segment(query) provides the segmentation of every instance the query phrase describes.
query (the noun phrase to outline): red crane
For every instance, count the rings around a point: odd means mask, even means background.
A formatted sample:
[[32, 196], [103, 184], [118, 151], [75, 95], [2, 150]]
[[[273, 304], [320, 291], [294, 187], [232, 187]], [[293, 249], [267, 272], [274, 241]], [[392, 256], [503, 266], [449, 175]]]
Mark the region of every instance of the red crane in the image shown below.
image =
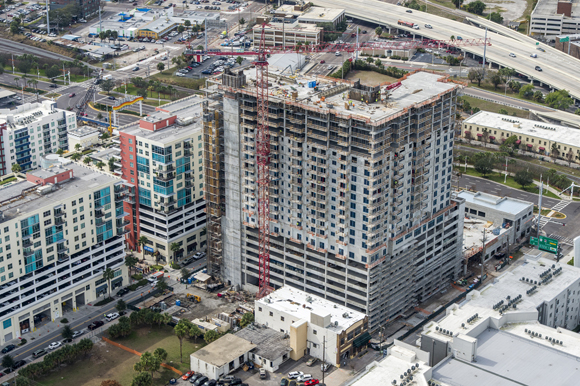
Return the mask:
[[[263, 24], [258, 50], [252, 51], [192, 51], [190, 43], [183, 55], [204, 55], [227, 56], [231, 55], [240, 56], [256, 56], [257, 58], [253, 63], [256, 69], [256, 89], [257, 107], [256, 154], [258, 169], [257, 177], [258, 191], [259, 262], [259, 289], [257, 295], [258, 299], [268, 295], [273, 289], [270, 285], [270, 247], [269, 243], [270, 227], [269, 209], [270, 161], [270, 137], [268, 119], [268, 66], [267, 57], [273, 54], [298, 53], [353, 52], [365, 49], [388, 50], [404, 50], [433, 47], [444, 48], [451, 46], [456, 47], [491, 45], [488, 39], [472, 39], [441, 41], [437, 40], [397, 41], [378, 41], [359, 43], [348, 43], [334, 44], [326, 43], [315, 45], [305, 45], [266, 47], [265, 33], [266, 27], [273, 28], [267, 24]], [[388, 86], [386, 90], [394, 90], [402, 85], [399, 81]]]

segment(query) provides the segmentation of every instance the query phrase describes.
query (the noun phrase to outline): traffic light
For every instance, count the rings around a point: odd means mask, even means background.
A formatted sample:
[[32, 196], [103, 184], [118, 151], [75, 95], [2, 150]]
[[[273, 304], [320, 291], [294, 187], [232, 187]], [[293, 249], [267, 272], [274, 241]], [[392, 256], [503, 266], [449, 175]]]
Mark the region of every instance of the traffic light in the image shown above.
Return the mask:
[[556, 261], [559, 262], [559, 260], [563, 257], [562, 254], [562, 250], [560, 245], [558, 245], [556, 255]]

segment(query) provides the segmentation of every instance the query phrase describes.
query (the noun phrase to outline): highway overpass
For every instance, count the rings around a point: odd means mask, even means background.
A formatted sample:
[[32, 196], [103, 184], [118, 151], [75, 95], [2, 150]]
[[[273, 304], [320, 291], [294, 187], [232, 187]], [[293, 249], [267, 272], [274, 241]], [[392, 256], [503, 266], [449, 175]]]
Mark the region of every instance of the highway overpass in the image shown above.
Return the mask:
[[[451, 36], [460, 37], [464, 39], [482, 39], [485, 33], [484, 28], [488, 27], [488, 37], [493, 45], [487, 46], [486, 55], [486, 62], [500, 67], [509, 67], [533, 80], [536, 85], [547, 85], [555, 90], [565, 89], [569, 91], [576, 103], [580, 102], [580, 61], [543, 43], [536, 45], [537, 41], [531, 38], [493, 22], [475, 16], [467, 18], [467, 23], [463, 23], [415, 10], [407, 14], [407, 8], [374, 0], [315, 0], [315, 5], [330, 8], [344, 8], [348, 16], [357, 19], [386, 27], [396, 28], [431, 39], [442, 40], [448, 40]], [[475, 46], [471, 47], [462, 47], [463, 51], [476, 57], [483, 57], [484, 46]], [[415, 23], [420, 26], [419, 30], [399, 25], [398, 20]], [[434, 28], [430, 29], [425, 28], [424, 24], [429, 24]], [[543, 71], [536, 71], [534, 66], [540, 66]], [[515, 58], [509, 56], [510, 52], [515, 54]], [[530, 57], [531, 54], [537, 54], [537, 58]], [[539, 51], [537, 47], [542, 48], [545, 52]]]

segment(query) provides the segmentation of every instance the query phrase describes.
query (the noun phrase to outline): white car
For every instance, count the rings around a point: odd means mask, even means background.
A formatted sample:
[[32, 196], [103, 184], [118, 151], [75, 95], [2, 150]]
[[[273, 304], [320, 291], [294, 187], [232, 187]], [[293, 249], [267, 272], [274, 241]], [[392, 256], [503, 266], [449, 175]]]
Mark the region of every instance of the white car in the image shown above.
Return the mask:
[[516, 55], [514, 53], [510, 53], [509, 56], [515, 58], [516, 58]]
[[312, 375], [310, 374], [301, 374], [297, 379], [298, 382], [304, 382], [308, 380], [312, 379]]
[[288, 378], [291, 379], [295, 379], [300, 377], [304, 375], [304, 373], [300, 371], [293, 371], [288, 373]]
[[72, 338], [74, 339], [84, 334], [85, 332], [85, 330], [80, 330], [78, 331], [74, 331]]
[[111, 313], [106, 315], [106, 320], [109, 322], [113, 320], [118, 318], [119, 316], [119, 314], [117, 313]]
[[176, 76], [181, 77], [185, 77], [186, 75], [184, 73], [178, 72], [177, 74], [176, 72]]
[[62, 346], [62, 343], [60, 342], [52, 342], [48, 347], [49, 350], [54, 350]]
[[432, 29], [433, 27], [429, 24], [425, 24], [424, 27], [428, 29]]

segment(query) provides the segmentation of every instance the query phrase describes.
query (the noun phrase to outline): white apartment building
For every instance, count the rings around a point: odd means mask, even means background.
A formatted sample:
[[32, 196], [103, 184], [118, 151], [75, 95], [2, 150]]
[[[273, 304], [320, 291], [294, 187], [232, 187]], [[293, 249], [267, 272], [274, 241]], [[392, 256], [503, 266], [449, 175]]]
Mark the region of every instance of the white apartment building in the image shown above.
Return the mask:
[[67, 131], [76, 128], [76, 113], [56, 108], [56, 102], [44, 101], [40, 103], [27, 103], [10, 110], [4, 109], [0, 111], [0, 176], [11, 173], [12, 165], [19, 164], [23, 171], [33, 169], [40, 165], [39, 159], [43, 154], [55, 153], [59, 149], [68, 150]]
[[20, 337], [26, 337], [35, 327], [63, 316], [80, 306], [94, 301], [108, 292], [108, 282], [101, 277], [106, 267], [115, 270], [115, 276], [110, 285], [115, 288], [128, 283], [127, 269], [124, 263], [124, 239], [125, 227], [123, 205], [123, 195], [126, 190], [123, 180], [73, 163], [65, 163], [26, 173], [26, 178], [2, 187], [0, 194], [0, 319], [1, 326], [0, 345]]
[[306, 355], [310, 355], [333, 365], [340, 365], [341, 359], [353, 357], [365, 349], [367, 344], [371, 337], [368, 331], [368, 317], [364, 314], [343, 306], [339, 306], [332, 302], [285, 285], [262, 299], [255, 301], [255, 323], [267, 326], [268, 328], [288, 334], [290, 338], [291, 358], [297, 360]]
[[[119, 129], [120, 135], [121, 161], [123, 177], [132, 187], [131, 194], [126, 200], [126, 210], [131, 231], [127, 236], [129, 247], [135, 250], [142, 248], [138, 245], [138, 237], [145, 236], [149, 241], [143, 248], [147, 257], [167, 262], [172, 259], [180, 259], [206, 247], [206, 219], [204, 194], [203, 157], [202, 99], [193, 96], [158, 108], [156, 112], [133, 124], [127, 125]], [[180, 251], [174, 254], [170, 248], [174, 242], [181, 246]]]
[[[290, 286], [367, 315], [372, 330], [443, 289], [459, 274], [462, 262], [463, 200], [451, 197], [451, 182], [457, 85], [444, 76], [420, 71], [406, 75], [398, 89], [388, 92], [384, 86], [369, 86], [325, 80], [302, 75], [292, 79], [278, 79], [276, 91], [269, 96], [270, 160], [270, 285], [275, 288]], [[248, 69], [242, 74], [222, 74], [223, 103], [212, 108], [223, 112], [223, 137], [222, 148], [224, 163], [224, 199], [216, 204], [226, 208], [219, 233], [223, 243], [221, 276], [230, 283], [257, 292], [259, 265], [259, 236], [257, 206], [256, 128], [258, 119], [255, 83], [246, 84], [245, 79], [255, 79], [255, 69]]]

